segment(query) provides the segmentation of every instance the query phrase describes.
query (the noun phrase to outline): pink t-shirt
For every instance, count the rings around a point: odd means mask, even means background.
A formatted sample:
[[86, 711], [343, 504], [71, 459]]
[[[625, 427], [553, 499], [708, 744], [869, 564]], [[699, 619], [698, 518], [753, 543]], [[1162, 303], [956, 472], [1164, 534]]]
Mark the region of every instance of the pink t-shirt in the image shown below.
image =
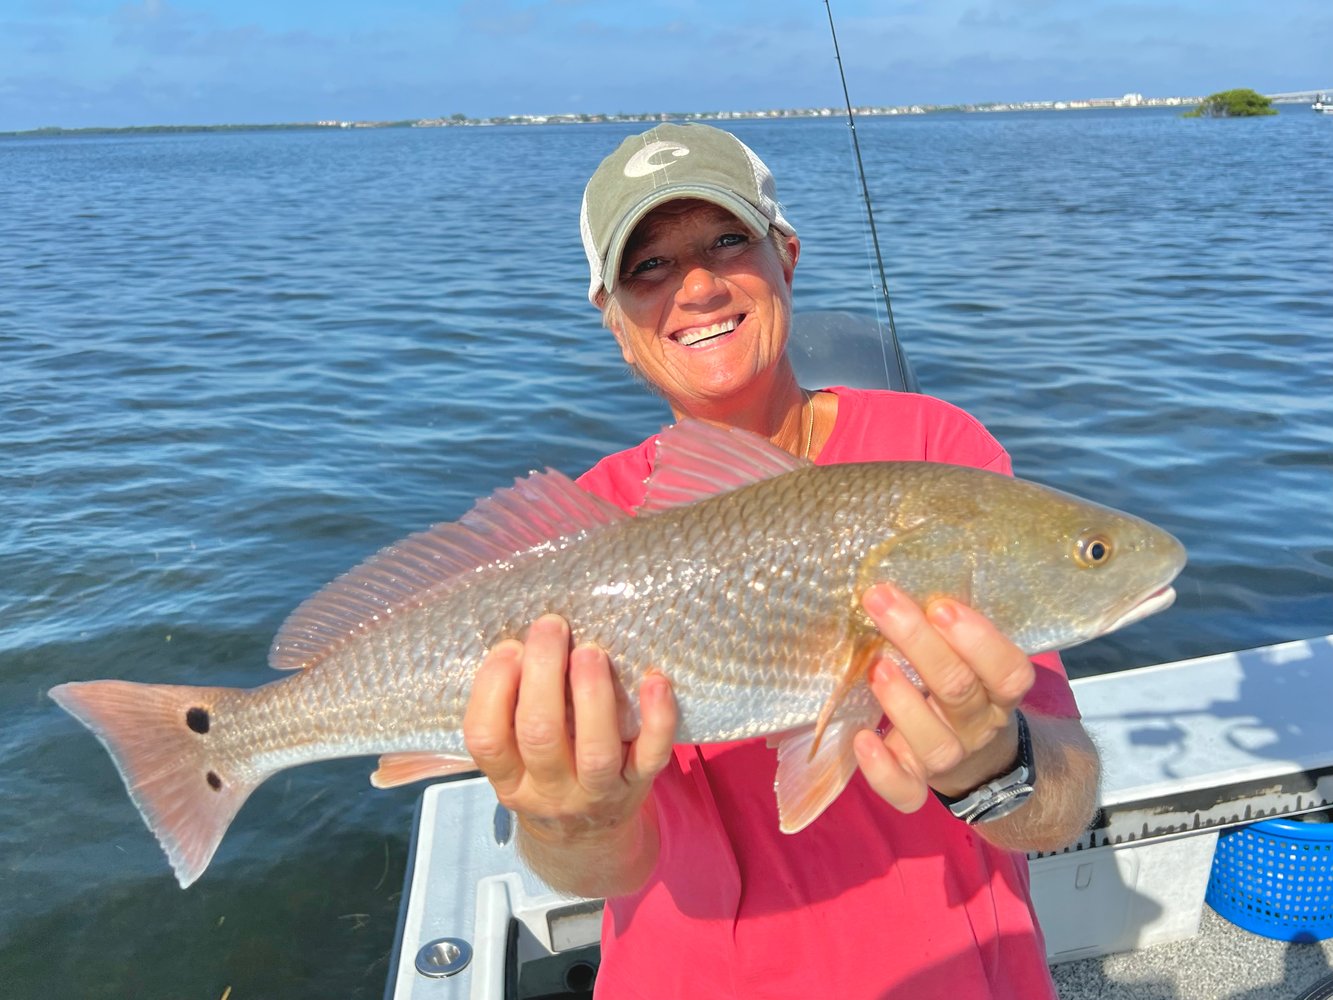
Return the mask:
[[[606, 902], [596, 997], [614, 1000], [677, 998], [838, 998], [842, 1000], [1045, 1000], [1056, 996], [1046, 963], [1044, 943], [1030, 903], [1026, 858], [991, 846], [932, 798], [915, 814], [904, 816], [877, 796], [858, 772], [840, 797], [812, 825], [794, 835], [780, 833], [773, 789], [775, 754], [761, 739], [722, 744], [680, 745], [653, 787], [661, 828], [661, 852], [654, 873], [640, 892]], [[816, 463], [821, 465], [864, 460], [927, 460], [1012, 472], [1008, 455], [976, 419], [948, 403], [921, 395], [833, 388], [839, 403], [836, 424]], [[642, 501], [656, 438], [604, 459], [578, 480], [586, 489], [630, 511]], [[1041, 714], [1075, 718], [1077, 707], [1057, 655], [1036, 656], [1037, 680], [1023, 704]]]

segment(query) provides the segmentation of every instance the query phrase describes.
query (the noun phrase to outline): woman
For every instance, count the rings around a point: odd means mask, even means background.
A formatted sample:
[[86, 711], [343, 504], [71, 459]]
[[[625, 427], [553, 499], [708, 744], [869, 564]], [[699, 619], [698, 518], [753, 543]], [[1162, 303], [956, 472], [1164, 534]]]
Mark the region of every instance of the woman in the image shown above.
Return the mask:
[[[518, 820], [521, 850], [531, 867], [557, 889], [607, 898], [598, 996], [1054, 998], [1021, 851], [1058, 848], [1078, 837], [1093, 809], [1098, 766], [1057, 657], [1029, 659], [978, 614], [951, 600], [921, 608], [891, 586], [866, 592], [863, 609], [922, 677], [924, 693], [888, 660], [873, 667], [870, 684], [892, 726], [857, 734], [860, 774], [819, 820], [795, 836], [779, 833], [772, 792], [774, 757], [763, 741], [672, 747], [677, 716], [668, 678], [651, 674], [639, 690], [643, 725], [636, 739], [622, 744], [610, 664], [598, 648], [571, 647], [568, 626], [553, 615], [534, 622], [525, 641], [495, 646], [475, 678], [465, 729], [469, 751]], [[903, 459], [947, 461], [1010, 472], [1008, 455], [972, 417], [940, 401], [919, 395], [802, 389], [786, 355], [799, 238], [778, 205], [772, 174], [735, 136], [709, 127], [664, 125], [627, 140], [597, 170], [586, 188], [580, 225], [591, 271], [590, 294], [631, 368], [667, 401], [674, 415], [748, 429], [815, 463]], [[641, 501], [654, 450], [652, 440], [603, 460], [579, 480], [582, 486], [629, 511]]]

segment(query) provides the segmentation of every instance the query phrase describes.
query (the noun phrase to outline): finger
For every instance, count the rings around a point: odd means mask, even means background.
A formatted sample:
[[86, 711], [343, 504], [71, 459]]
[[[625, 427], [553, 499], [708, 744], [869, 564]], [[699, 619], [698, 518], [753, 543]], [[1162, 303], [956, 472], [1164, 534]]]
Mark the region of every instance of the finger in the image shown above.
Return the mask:
[[544, 615], [530, 626], [524, 644], [521, 677], [514, 719], [515, 739], [526, 770], [538, 782], [555, 782], [572, 776], [572, 753], [566, 726], [566, 672], [569, 650], [569, 630], [565, 621], [556, 615]]
[[639, 735], [630, 746], [625, 765], [625, 776], [630, 782], [650, 780], [666, 767], [671, 758], [679, 720], [678, 707], [669, 682], [665, 676], [651, 672], [641, 683], [639, 693], [641, 724]]
[[625, 749], [621, 737], [616, 682], [612, 674], [609, 658], [600, 647], [584, 645], [574, 648], [569, 658], [569, 680], [574, 716], [574, 763], [579, 784], [592, 792], [604, 791], [622, 784]]
[[882, 584], [868, 589], [863, 597], [863, 607], [885, 637], [910, 663], [917, 672], [943, 714], [955, 724], [974, 725], [989, 716], [991, 706], [987, 690], [970, 664], [963, 659], [926, 617], [925, 612], [906, 594], [889, 584]]
[[498, 644], [488, 652], [474, 677], [463, 723], [464, 742], [469, 754], [500, 792], [510, 791], [521, 779], [523, 767], [514, 738], [513, 725], [521, 674], [522, 644], [511, 639]]
[[989, 694], [991, 701], [1007, 709], [1018, 705], [1035, 681], [1035, 669], [1028, 655], [998, 630], [990, 620], [966, 605], [946, 598], [931, 603], [926, 612], [928, 619], [956, 652], [972, 666], [978, 678]]
[[928, 793], [928, 786], [917, 762], [911, 758], [910, 751], [896, 754], [873, 731], [863, 730], [854, 736], [853, 747], [859, 768], [874, 791], [901, 812], [910, 813], [917, 811], [925, 803]]
[[909, 752], [924, 776], [931, 776], [947, 772], [958, 766], [970, 751], [960, 737], [925, 696], [913, 685], [896, 665], [888, 662], [880, 662], [871, 670], [870, 687], [892, 725], [892, 731], [886, 741], [892, 754], [895, 746]]

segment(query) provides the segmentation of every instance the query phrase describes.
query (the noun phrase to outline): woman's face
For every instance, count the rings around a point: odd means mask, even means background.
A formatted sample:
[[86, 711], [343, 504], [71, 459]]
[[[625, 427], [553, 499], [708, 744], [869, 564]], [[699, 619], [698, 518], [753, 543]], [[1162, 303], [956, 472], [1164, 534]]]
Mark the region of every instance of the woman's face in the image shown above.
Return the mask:
[[784, 263], [766, 235], [754, 236], [738, 219], [719, 206], [697, 200], [679, 200], [660, 205], [641, 222], [626, 245], [614, 298], [620, 317], [612, 326], [625, 360], [662, 393], [677, 411], [692, 413], [696, 406], [766, 390], [761, 376], [772, 370], [785, 351], [789, 332], [791, 284], [800, 241], [786, 236], [791, 263]]

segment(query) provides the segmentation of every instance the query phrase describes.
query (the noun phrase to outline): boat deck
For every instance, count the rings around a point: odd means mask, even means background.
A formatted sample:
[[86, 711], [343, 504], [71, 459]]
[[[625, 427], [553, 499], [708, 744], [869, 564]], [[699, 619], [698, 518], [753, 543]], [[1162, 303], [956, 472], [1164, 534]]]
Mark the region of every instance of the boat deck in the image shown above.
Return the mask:
[[[1032, 859], [1032, 891], [1062, 1000], [1296, 1000], [1333, 973], [1333, 941], [1294, 944], [1265, 938], [1233, 925], [1203, 904], [1218, 831], [1274, 816], [1292, 817], [1333, 810], [1333, 747], [1328, 740], [1327, 707], [1333, 700], [1333, 635], [1077, 680], [1078, 703], [1101, 751], [1104, 770], [1099, 819], [1070, 850]], [[395, 1000], [457, 1000], [513, 996], [508, 983], [526, 972], [591, 981], [600, 926], [600, 902], [555, 895], [520, 864], [514, 845], [512, 821], [483, 777], [460, 777], [428, 787], [422, 796], [387, 994]], [[550, 996], [546, 988], [519, 995]]]
[[1052, 969], [1061, 1000], [1252, 1000], [1297, 1000], [1312, 986], [1333, 974], [1333, 939], [1308, 943], [1289, 943], [1259, 936], [1232, 924], [1205, 906], [1198, 936], [1136, 951], [1062, 963]]

